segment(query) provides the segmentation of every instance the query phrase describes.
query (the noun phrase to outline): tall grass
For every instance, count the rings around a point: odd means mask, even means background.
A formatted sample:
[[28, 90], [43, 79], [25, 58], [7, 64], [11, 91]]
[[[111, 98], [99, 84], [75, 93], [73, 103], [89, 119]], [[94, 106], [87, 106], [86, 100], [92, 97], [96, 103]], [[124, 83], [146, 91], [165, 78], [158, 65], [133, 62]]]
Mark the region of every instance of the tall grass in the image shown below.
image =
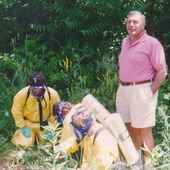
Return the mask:
[[162, 136], [162, 142], [160, 144], [156, 145], [152, 153], [151, 154], [153, 161], [154, 159], [155, 169], [160, 170], [167, 169], [165, 170], [170, 170], [170, 125], [169, 120], [170, 116], [166, 114], [163, 108], [160, 107], [158, 108], [157, 117], [161, 117], [163, 121], [164, 130], [160, 132], [159, 133], [160, 136]]
[[[55, 146], [58, 142], [58, 138], [60, 135], [60, 131], [57, 126], [51, 125], [49, 127], [45, 127], [46, 129], [51, 131], [53, 137], [50, 141], [51, 143], [51, 147], [44, 146], [40, 146], [37, 144], [34, 148], [26, 149], [28, 150], [23, 150], [20, 148], [14, 148], [9, 145], [3, 136], [0, 136], [0, 148], [3, 153], [0, 157], [0, 168], [3, 161], [6, 163], [6, 168], [7, 166], [9, 170], [14, 170], [18, 168], [20, 166], [28, 168], [28, 167], [32, 170], [34, 169], [39, 170], [66, 170], [72, 162], [72, 168], [78, 164], [78, 161], [77, 164], [73, 158], [69, 156], [67, 160], [60, 163], [56, 164], [56, 160], [60, 157], [59, 152], [58, 154], [54, 152], [54, 148]], [[164, 131], [160, 132], [159, 135], [163, 137], [162, 143], [156, 145], [151, 154], [152, 159], [154, 162], [154, 169], [157, 170], [169, 170], [170, 168], [170, 131], [169, 126], [170, 128], [170, 122], [169, 124], [168, 120], [170, 117], [166, 115], [166, 114], [160, 106], [157, 113], [157, 117], [162, 117], [162, 118], [164, 125]], [[130, 170], [131, 166], [127, 164], [122, 162], [121, 165], [125, 168]], [[97, 170], [97, 164], [89, 165], [89, 169], [96, 170]], [[113, 169], [118, 167], [118, 164], [114, 164], [116, 165], [113, 165]], [[10, 150], [9, 148], [6, 152], [5, 150], [10, 146]], [[2, 148], [3, 145], [4, 151]], [[147, 146], [145, 149], [147, 150]]]
[[[27, 85], [28, 77], [32, 72], [36, 70], [30, 62], [27, 68], [27, 59], [22, 59], [21, 55], [19, 62], [8, 55], [3, 58], [3, 63], [5, 63], [5, 67], [9, 68], [7, 73], [0, 69], [0, 95], [1, 93], [0, 102], [1, 107], [0, 112], [0, 154], [0, 168], [4, 161], [7, 169], [17, 169], [20, 165], [28, 167], [31, 169], [44, 169], [42, 168], [50, 169], [67, 167], [68, 161], [56, 165], [55, 160], [57, 156], [52, 149], [47, 148], [36, 145], [34, 148], [24, 151], [20, 148], [15, 148], [10, 141], [16, 127], [10, 111], [13, 101], [14, 95], [22, 88]], [[116, 58], [111, 55], [104, 55], [102, 61], [96, 61], [96, 72], [91, 74], [90, 69], [91, 65], [83, 66], [79, 60], [80, 56], [75, 55], [73, 61], [67, 58], [57, 63], [61, 71], [59, 74], [50, 75], [48, 80], [52, 80], [47, 84], [53, 84], [55, 88], [55, 82], [58, 78], [63, 77], [61, 84], [64, 84], [65, 89], [60, 91], [62, 96], [61, 100], [67, 100], [73, 103], [79, 103], [85, 95], [91, 93], [111, 112], [115, 112], [115, 98], [117, 87], [119, 82], [118, 71], [118, 67], [116, 64]], [[170, 148], [169, 144], [170, 138], [170, 132], [169, 130], [170, 122], [169, 118], [170, 114], [170, 106], [168, 94], [169, 89], [170, 89], [168, 80], [167, 78], [161, 88], [160, 93], [157, 112], [156, 123], [154, 130], [155, 147], [152, 156], [155, 163], [155, 169], [160, 169], [168, 170], [170, 155]], [[56, 131], [52, 127], [51, 131], [54, 132], [53, 136], [58, 135]], [[53, 137], [52, 148], [57, 141]], [[28, 53], [28, 48], [27, 51], [28, 55], [34, 55]], [[52, 73], [55, 69], [51, 68]], [[129, 166], [130, 165], [126, 165], [128, 170]], [[66, 90], [67, 94], [64, 97]]]

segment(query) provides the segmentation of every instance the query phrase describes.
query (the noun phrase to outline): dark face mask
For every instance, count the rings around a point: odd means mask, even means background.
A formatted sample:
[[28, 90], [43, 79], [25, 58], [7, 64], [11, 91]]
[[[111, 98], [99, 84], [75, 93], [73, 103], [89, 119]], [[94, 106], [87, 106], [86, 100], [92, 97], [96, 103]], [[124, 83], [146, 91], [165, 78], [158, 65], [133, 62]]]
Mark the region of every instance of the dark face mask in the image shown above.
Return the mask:
[[33, 80], [33, 84], [30, 88], [29, 90], [31, 95], [38, 99], [41, 99], [44, 95], [46, 90], [44, 84], [39, 84], [41, 85], [38, 84], [37, 86], [37, 74], [34, 74]]
[[33, 85], [30, 89], [30, 94], [34, 97], [38, 99], [41, 99], [44, 95], [46, 90], [44, 86], [43, 85], [41, 86], [37, 86], [33, 87]]
[[[59, 125], [63, 127], [63, 114], [64, 106], [66, 102], [60, 101], [61, 102], [56, 102], [58, 103], [54, 106], [53, 113], [56, 118], [56, 119], [58, 122], [59, 123], [61, 124]], [[58, 107], [61, 103], [62, 105], [61, 106], [61, 110], [58, 110]]]
[[[74, 124], [74, 116], [73, 116], [70, 124], [71, 124], [75, 137], [76, 137], [76, 141], [79, 143], [81, 142], [84, 137], [89, 131], [90, 130], [93, 119], [92, 120], [92, 115], [90, 112], [90, 116], [89, 118], [83, 127], [79, 127]], [[87, 110], [84, 110], [77, 112], [75, 116], [80, 114], [84, 112], [84, 111], [88, 111]]]

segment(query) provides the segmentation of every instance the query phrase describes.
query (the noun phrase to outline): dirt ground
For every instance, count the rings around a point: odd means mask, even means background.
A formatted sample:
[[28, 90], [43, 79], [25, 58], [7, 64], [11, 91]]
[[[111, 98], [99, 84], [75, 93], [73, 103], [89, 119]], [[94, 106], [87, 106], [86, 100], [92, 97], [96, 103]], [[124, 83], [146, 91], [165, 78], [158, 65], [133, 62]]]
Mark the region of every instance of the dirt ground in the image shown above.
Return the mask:
[[32, 170], [30, 168], [24, 165], [19, 165], [9, 164], [11, 163], [6, 160], [0, 159], [0, 170]]
[[6, 160], [0, 159], [0, 170], [46, 170], [42, 167], [37, 168], [39, 169], [35, 168], [30, 168], [26, 165], [18, 165], [12, 164], [12, 161], [10, 164], [10, 162]]
[[[26, 165], [24, 165], [20, 163], [16, 164], [15, 161], [16, 154], [18, 154], [18, 152], [14, 150], [15, 151], [9, 150], [11, 151], [7, 151], [0, 155], [0, 170], [33, 170], [31, 167], [31, 169]], [[21, 155], [16, 155], [19, 156], [23, 156]]]

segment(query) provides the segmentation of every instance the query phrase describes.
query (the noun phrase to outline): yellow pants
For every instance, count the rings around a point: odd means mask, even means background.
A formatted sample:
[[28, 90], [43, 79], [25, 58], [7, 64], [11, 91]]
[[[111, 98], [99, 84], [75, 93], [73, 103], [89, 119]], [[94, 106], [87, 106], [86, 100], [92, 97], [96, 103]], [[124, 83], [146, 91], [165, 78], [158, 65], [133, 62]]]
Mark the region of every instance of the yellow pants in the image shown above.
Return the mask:
[[[36, 134], [39, 140], [39, 144], [41, 145], [44, 144], [47, 144], [47, 141], [44, 140], [44, 135], [47, 130], [45, 130], [41, 131], [39, 127], [40, 127], [39, 123], [36, 123], [36, 126], [30, 127], [31, 126], [27, 126], [30, 128], [31, 132], [31, 137], [29, 138], [26, 137], [22, 134], [21, 129], [17, 129], [13, 136], [11, 141], [14, 145], [18, 147], [21, 146], [25, 148], [31, 147], [35, 146], [34, 145]], [[48, 143], [49, 145], [49, 142]]]

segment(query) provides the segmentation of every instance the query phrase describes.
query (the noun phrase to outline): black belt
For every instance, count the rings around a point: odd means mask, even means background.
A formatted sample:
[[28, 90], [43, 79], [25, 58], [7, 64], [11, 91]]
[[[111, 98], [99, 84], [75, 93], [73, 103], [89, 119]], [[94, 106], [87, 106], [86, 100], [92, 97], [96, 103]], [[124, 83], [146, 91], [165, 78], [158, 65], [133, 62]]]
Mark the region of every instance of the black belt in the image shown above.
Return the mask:
[[120, 80], [121, 85], [124, 86], [137, 85], [146, 83], [153, 82], [154, 79], [150, 79], [148, 80], [141, 81], [135, 82], [123, 82]]
[[[41, 125], [44, 126], [48, 126], [49, 124], [49, 118], [48, 118], [44, 121], [43, 121]], [[31, 121], [29, 119], [30, 122], [35, 123], [39, 123], [41, 122], [37, 122]], [[28, 120], [26, 117], [24, 117], [24, 120]]]

